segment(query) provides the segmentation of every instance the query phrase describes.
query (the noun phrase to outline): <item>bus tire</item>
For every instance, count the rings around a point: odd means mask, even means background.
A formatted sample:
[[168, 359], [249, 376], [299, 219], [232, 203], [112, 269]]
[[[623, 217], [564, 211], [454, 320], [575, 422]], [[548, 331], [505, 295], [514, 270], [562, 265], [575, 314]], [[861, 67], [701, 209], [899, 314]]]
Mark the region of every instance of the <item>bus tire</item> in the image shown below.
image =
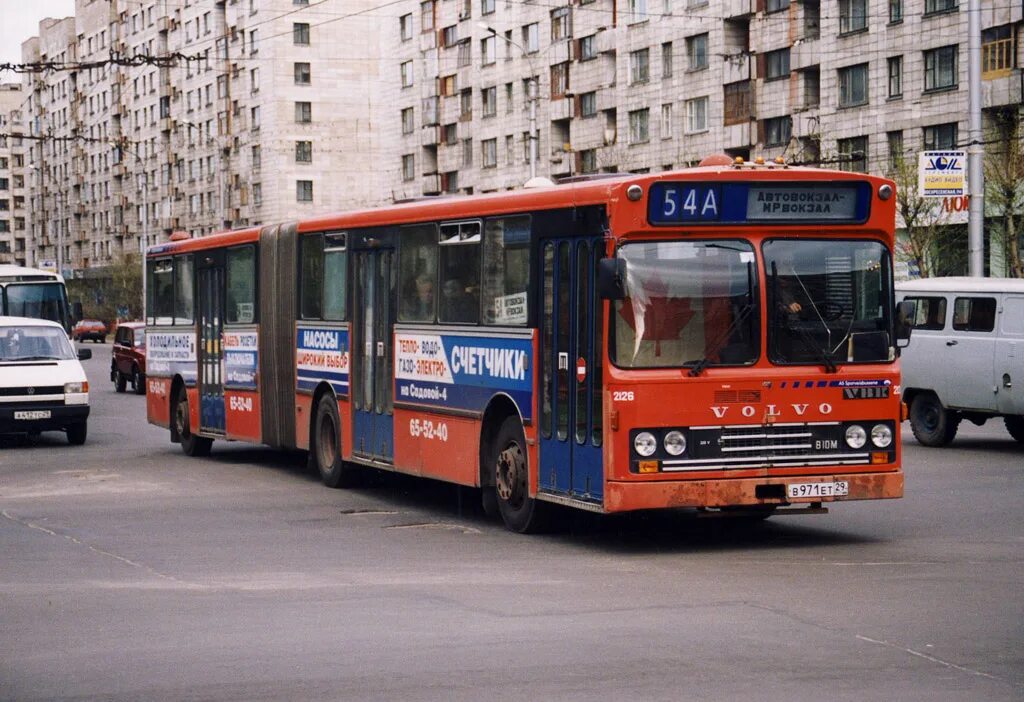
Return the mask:
[[922, 392], [914, 397], [910, 410], [910, 422], [913, 433], [918, 442], [928, 447], [942, 447], [948, 445], [955, 437], [960, 419], [959, 415], [955, 412], [947, 410], [936, 395], [930, 392]]
[[78, 423], [70, 425], [66, 428], [66, 434], [69, 445], [76, 445], [76, 446], [85, 444], [87, 436], [87, 421], [83, 421]]
[[146, 395], [145, 378], [144, 376], [137, 367], [133, 367], [132, 376], [132, 383], [134, 391], [136, 395]]
[[550, 506], [529, 496], [529, 469], [524, 432], [518, 417], [510, 416], [504, 420], [494, 442], [490, 461], [497, 499], [498, 509], [507, 528], [518, 533], [539, 533], [548, 527], [550, 516]]
[[1004, 417], [1005, 426], [1008, 432], [1017, 442], [1024, 443], [1024, 415], [1008, 415]]
[[115, 387], [115, 391], [119, 393], [124, 393], [126, 389], [127, 381], [126, 377], [119, 370], [115, 370], [114, 373], [115, 374], [114, 381]]
[[190, 417], [186, 387], [180, 386], [173, 410], [172, 416], [183, 452], [190, 457], [200, 457], [209, 455], [212, 445], [212, 439], [192, 434], [190, 426]]
[[346, 464], [342, 457], [340, 438], [340, 420], [335, 397], [328, 392], [320, 398], [317, 406], [312, 435], [313, 443], [311, 455], [321, 477], [322, 482], [328, 487], [334, 488], [351, 487], [354, 482], [354, 469]]

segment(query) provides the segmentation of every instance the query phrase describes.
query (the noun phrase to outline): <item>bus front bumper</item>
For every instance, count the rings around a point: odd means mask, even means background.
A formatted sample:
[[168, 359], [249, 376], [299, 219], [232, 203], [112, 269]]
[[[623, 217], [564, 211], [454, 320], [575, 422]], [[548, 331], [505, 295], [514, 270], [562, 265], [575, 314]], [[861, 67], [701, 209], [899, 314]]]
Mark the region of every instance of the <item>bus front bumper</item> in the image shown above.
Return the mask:
[[[890, 499], [903, 497], [904, 473], [900, 470], [890, 472], [732, 479], [655, 481], [636, 482], [612, 481], [607, 482], [604, 504], [605, 512], [614, 512], [679, 507], [718, 507], [773, 505], [780, 506], [852, 500]], [[838, 484], [846, 483], [847, 494], [821, 496], [830, 490], [828, 483]], [[799, 497], [787, 497], [789, 485], [809, 486], [800, 489], [809, 496]]]

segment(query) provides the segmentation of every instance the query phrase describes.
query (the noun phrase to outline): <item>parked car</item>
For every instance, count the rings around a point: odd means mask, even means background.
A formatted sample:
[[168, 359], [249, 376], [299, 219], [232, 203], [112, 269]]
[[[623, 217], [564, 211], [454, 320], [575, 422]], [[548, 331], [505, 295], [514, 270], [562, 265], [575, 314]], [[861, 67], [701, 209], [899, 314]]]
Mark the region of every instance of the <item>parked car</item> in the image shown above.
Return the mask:
[[83, 319], [75, 324], [72, 330], [72, 338], [78, 341], [83, 342], [90, 339], [95, 342], [105, 343], [107, 332], [107, 327], [105, 323], [100, 320], [90, 319]]
[[135, 393], [141, 395], [145, 394], [146, 350], [145, 333], [145, 325], [141, 322], [125, 322], [118, 325], [115, 334], [112, 353], [110, 377], [114, 383], [116, 392], [124, 392], [129, 381]]
[[0, 433], [38, 433], [44, 431], [65, 431], [70, 444], [79, 445], [86, 441], [89, 409], [88, 381], [80, 360], [91, 358], [92, 350], [74, 348], [64, 328], [54, 322], [40, 319], [0, 316]]
[[911, 427], [918, 442], [928, 446], [943, 446], [953, 441], [960, 422], [965, 419], [979, 425], [994, 417], [1003, 417], [1008, 432], [1018, 441], [1024, 443], [1024, 280], [947, 277], [904, 282], [897, 285], [897, 299], [911, 302], [913, 334], [910, 344], [902, 352], [903, 398], [909, 403]]

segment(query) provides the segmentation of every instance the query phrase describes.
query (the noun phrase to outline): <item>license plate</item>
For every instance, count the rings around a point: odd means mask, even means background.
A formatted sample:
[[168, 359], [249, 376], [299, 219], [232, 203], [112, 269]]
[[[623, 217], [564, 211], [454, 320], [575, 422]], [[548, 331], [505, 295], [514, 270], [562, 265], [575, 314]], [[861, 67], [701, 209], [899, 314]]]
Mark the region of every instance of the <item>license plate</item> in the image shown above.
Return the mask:
[[821, 497], [844, 496], [849, 494], [849, 485], [847, 481], [836, 481], [834, 482], [796, 483], [787, 485], [787, 496], [790, 498], [808, 498]]
[[51, 410], [34, 410], [32, 411], [14, 411], [14, 420], [28, 420], [49, 419], [51, 416]]

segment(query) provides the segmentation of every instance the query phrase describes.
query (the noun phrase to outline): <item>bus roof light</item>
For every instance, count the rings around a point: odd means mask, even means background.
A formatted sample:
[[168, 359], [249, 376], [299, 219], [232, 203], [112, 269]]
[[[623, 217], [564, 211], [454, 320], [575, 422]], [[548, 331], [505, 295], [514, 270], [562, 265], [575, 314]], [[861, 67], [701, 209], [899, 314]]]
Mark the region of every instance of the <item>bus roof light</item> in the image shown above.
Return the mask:
[[764, 165], [765, 161], [763, 157], [759, 156], [755, 158], [755, 164], [758, 165]]

